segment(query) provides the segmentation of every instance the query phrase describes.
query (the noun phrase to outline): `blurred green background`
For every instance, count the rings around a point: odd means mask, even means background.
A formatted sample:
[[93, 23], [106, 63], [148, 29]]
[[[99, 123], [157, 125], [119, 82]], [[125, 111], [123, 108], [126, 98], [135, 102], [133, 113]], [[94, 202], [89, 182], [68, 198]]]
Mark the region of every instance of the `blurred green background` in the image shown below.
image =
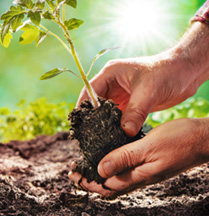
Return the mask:
[[[72, 37], [84, 68], [88, 70], [90, 64], [95, 54], [103, 48], [118, 46], [122, 46], [122, 48], [115, 50], [101, 58], [96, 64], [90, 77], [97, 73], [109, 59], [148, 55], [152, 55], [170, 47], [176, 43], [189, 26], [189, 20], [204, 2], [204, 0], [179, 0], [161, 1], [157, 0], [161, 12], [164, 15], [163, 28], [159, 25], [159, 30], [163, 38], [156, 34], [150, 35], [150, 38], [144, 40], [141, 44], [134, 41], [129, 41], [124, 45], [119, 38], [123, 36], [118, 34], [116, 29], [110, 27], [115, 15], [114, 12], [124, 1], [119, 0], [115, 2], [111, 0], [78, 0], [78, 7], [76, 10], [72, 8], [68, 8], [67, 14], [71, 17], [81, 18], [85, 21], [84, 25], [77, 30], [72, 32]], [[18, 41], [21, 31], [14, 36], [9, 48], [0, 47], [0, 107], [5, 106], [13, 108], [22, 99], [26, 99], [26, 101], [33, 101], [41, 97], [46, 97], [49, 102], [58, 103], [62, 101], [75, 102], [83, 85], [83, 83], [71, 74], [64, 74], [51, 80], [44, 81], [40, 81], [39, 78], [43, 73], [56, 67], [67, 67], [76, 71], [75, 65], [71, 57], [63, 47], [52, 37], [47, 38], [37, 49], [34, 45], [20, 45]], [[209, 99], [209, 84], [207, 81], [199, 90], [195, 97], [200, 96]], [[14, 0], [0, 0], [0, 14], [9, 9], [9, 7]], [[47, 23], [46, 26], [55, 32], [60, 31], [55, 26]], [[142, 48], [146, 43], [146, 49]], [[150, 5], [155, 1], [150, 1]], [[168, 39], [165, 42], [164, 38]], [[131, 0], [125, 0], [128, 2]]]

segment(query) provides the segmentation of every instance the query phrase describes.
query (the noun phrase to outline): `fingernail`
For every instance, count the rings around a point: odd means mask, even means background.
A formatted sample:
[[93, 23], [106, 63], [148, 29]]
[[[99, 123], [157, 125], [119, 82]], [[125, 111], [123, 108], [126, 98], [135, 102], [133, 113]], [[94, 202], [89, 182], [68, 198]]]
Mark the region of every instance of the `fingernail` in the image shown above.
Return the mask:
[[69, 171], [72, 171], [76, 166], [76, 161], [72, 161], [70, 167]]
[[71, 171], [69, 171], [68, 176], [70, 178], [70, 180], [73, 174], [73, 172]]
[[111, 161], [107, 161], [105, 162], [100, 166], [98, 168], [98, 172], [102, 174], [102, 178], [103, 177], [105, 178], [110, 177], [112, 176], [117, 173], [115, 173], [116, 170], [114, 165]]
[[137, 133], [137, 126], [134, 122], [128, 121], [127, 123], [126, 121], [123, 125], [124, 128], [127, 134], [131, 136], [135, 136]]

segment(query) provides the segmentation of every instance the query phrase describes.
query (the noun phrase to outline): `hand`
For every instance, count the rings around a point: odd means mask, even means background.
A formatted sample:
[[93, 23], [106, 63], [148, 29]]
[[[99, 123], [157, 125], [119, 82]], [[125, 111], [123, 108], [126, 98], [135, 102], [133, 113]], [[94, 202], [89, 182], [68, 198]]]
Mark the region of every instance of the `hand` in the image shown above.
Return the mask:
[[[117, 104], [119, 104], [119, 108], [124, 112], [121, 121], [121, 126], [129, 136], [135, 136], [144, 122], [149, 112], [151, 112], [168, 108], [181, 102], [195, 93], [198, 88], [197, 83], [193, 82], [193, 76], [187, 71], [191, 69], [185, 66], [180, 60], [176, 59], [174, 53], [170, 51], [169, 52], [150, 57], [134, 58], [110, 61], [102, 70], [91, 82], [92, 85], [98, 95], [107, 99], [112, 99]], [[84, 89], [80, 96], [78, 103], [87, 98], [87, 94]]]
[[[183, 101], [187, 98], [195, 94], [199, 86], [209, 78], [209, 28], [205, 24], [195, 23], [179, 42], [175, 47], [161, 54], [150, 57], [144, 57], [110, 61], [91, 82], [92, 85], [98, 95], [107, 99], [111, 99], [117, 104], [119, 104], [119, 108], [124, 112], [121, 120], [121, 126], [128, 135], [133, 136], [137, 134], [149, 112], [157, 111], [171, 107]], [[84, 89], [80, 96], [78, 103], [87, 98], [88, 97]]]
[[[190, 168], [201, 164], [209, 160], [208, 145], [209, 147], [208, 135], [209, 137], [208, 128], [208, 118], [204, 119], [180, 119], [165, 123], [157, 127], [149, 132], [146, 137], [133, 143], [121, 147], [111, 152], [102, 159], [98, 167], [98, 172], [102, 177], [107, 179], [104, 185], [112, 190], [107, 190], [94, 182], [88, 183], [86, 179], [83, 179], [81, 184], [86, 190], [90, 190], [101, 194], [105, 196], [111, 196], [115, 194], [122, 194], [142, 186], [153, 184], [169, 178], [178, 174]], [[77, 173], [70, 173], [70, 178], [77, 183], [81, 176]]]
[[[147, 116], [149, 112], [165, 109], [181, 102], [195, 93], [200, 85], [209, 78], [209, 31], [208, 26], [196, 22], [175, 47], [161, 54], [151, 57], [135, 58], [120, 60], [116, 60], [109, 62], [95, 78], [91, 82], [95, 90], [98, 95], [107, 99], [113, 99], [116, 104], [119, 104], [119, 108], [123, 111], [121, 122], [122, 127], [128, 135], [133, 136], [138, 132]], [[133, 189], [140, 186], [154, 183], [174, 175], [188, 168], [209, 160], [208, 131], [208, 123], [203, 127], [199, 127], [199, 120], [186, 119], [170, 122], [162, 125], [153, 130], [143, 139], [127, 145], [115, 150], [107, 155], [101, 162], [98, 168], [99, 174], [103, 177], [108, 178], [105, 185], [113, 190], [105, 190], [94, 182], [88, 184], [85, 178], [82, 182], [85, 188], [102, 194], [106, 196], [111, 193], [122, 192]], [[112, 172], [110, 168], [105, 171], [102, 164], [106, 161], [111, 161], [115, 167]], [[70, 178], [76, 182], [81, 178], [78, 173], [70, 173]], [[80, 96], [78, 103], [88, 97], [84, 89]]]

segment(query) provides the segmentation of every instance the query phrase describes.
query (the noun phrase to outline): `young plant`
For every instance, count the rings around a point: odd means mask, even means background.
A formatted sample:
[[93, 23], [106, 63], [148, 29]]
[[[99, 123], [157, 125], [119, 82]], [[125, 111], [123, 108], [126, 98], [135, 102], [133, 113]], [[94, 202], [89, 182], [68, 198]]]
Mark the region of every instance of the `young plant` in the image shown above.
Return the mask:
[[21, 100], [17, 105], [17, 107], [14, 111], [6, 107], [0, 108], [0, 142], [7, 142], [11, 140], [26, 140], [33, 139], [37, 136], [42, 134], [47, 135], [52, 135], [58, 132], [65, 131], [69, 131], [69, 124], [66, 118], [70, 109], [71, 111], [75, 104], [73, 103], [68, 104], [64, 102], [57, 104], [47, 102], [46, 98], [41, 98], [39, 99], [28, 103], [27, 104], [25, 100]]
[[[76, 8], [78, 0], [15, 0], [14, 2], [15, 6], [11, 6], [9, 11], [5, 12], [1, 17], [3, 24], [1, 27], [1, 42], [6, 48], [9, 44], [11, 39], [11, 34], [21, 30], [24, 32], [21, 36], [19, 42], [22, 44], [32, 43], [34, 40], [37, 47], [48, 35], [55, 37], [67, 50], [72, 56], [77, 66], [80, 76], [67, 68], [56, 68], [44, 74], [40, 79], [48, 79], [56, 76], [64, 72], [70, 72], [82, 79], [85, 85], [92, 102], [86, 100], [78, 107], [74, 109], [69, 115], [71, 129], [70, 130], [70, 139], [77, 139], [83, 158], [76, 162], [76, 166], [72, 171], [80, 173], [82, 177], [86, 177], [89, 182], [94, 180], [98, 183], [103, 183], [106, 181], [97, 173], [97, 167], [100, 160], [111, 151], [121, 146], [141, 138], [145, 136], [141, 129], [136, 137], [129, 137], [123, 130], [120, 125], [122, 111], [118, 109], [116, 104], [112, 101], [98, 98], [90, 84], [87, 78], [96, 60], [101, 56], [114, 48], [103, 49], [95, 56], [88, 72], [86, 74], [81, 64], [70, 35], [71, 31], [76, 29], [82, 25], [83, 21], [74, 17], [66, 21], [65, 14], [65, 7], [68, 6]], [[66, 44], [58, 35], [46, 28], [43, 24], [42, 20], [48, 20], [57, 24], [63, 32]]]
[[[66, 21], [66, 6], [69, 6], [73, 8], [77, 8], [77, 0], [15, 0], [9, 10], [2, 14], [1, 19], [3, 23], [0, 27], [1, 37], [0, 42], [4, 47], [8, 47], [12, 38], [12, 33], [15, 33], [21, 30], [24, 32], [21, 36], [19, 40], [19, 44], [30, 44], [34, 42], [37, 47], [46, 37], [50, 35], [57, 39], [67, 50], [72, 56], [77, 66], [80, 76], [75, 73], [71, 70], [67, 68], [56, 68], [49, 71], [39, 78], [43, 80], [51, 78], [56, 76], [64, 72], [68, 72], [72, 73], [78, 77], [83, 80], [92, 103], [96, 109], [99, 105], [96, 93], [94, 91], [87, 78], [96, 60], [104, 54], [114, 48], [103, 49], [94, 58], [89, 70], [88, 73], [85, 73], [76, 51], [72, 40], [70, 35], [71, 31], [76, 29], [80, 27], [84, 22], [82, 19], [72, 18]], [[42, 20], [47, 20], [55, 23], [61, 28], [66, 42], [63, 41], [59, 36], [48, 29], [42, 24]]]

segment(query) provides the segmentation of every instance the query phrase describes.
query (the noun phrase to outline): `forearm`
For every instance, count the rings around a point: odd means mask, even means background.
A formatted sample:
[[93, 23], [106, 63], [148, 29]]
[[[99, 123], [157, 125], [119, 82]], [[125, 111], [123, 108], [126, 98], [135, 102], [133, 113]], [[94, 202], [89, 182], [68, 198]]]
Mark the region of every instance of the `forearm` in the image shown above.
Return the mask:
[[196, 23], [193, 23], [190, 29], [188, 30], [180, 41], [174, 49], [173, 49], [178, 59], [181, 59], [181, 61], [185, 67], [186, 68], [185, 72], [190, 74], [189, 75], [194, 82], [199, 86], [204, 82], [209, 79], [209, 26], [203, 23], [198, 22], [194, 22]]

